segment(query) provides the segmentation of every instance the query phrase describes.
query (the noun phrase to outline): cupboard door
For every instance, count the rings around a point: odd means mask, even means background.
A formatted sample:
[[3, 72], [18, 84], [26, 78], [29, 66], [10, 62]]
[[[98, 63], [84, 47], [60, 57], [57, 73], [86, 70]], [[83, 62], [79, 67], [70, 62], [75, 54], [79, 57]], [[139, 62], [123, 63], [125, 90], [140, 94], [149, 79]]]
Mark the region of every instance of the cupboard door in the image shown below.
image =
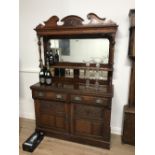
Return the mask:
[[101, 139], [109, 141], [110, 139], [110, 110], [102, 106], [97, 106], [87, 105], [81, 104], [71, 103], [71, 130], [72, 134], [76, 134], [75, 135], [88, 137]]
[[38, 100], [36, 103], [36, 107], [39, 107], [37, 108], [36, 109], [36, 122], [38, 127], [45, 128], [49, 128], [58, 131], [63, 131], [61, 132], [68, 131], [69, 126], [68, 117], [68, 106], [67, 104], [63, 102], [51, 101]]

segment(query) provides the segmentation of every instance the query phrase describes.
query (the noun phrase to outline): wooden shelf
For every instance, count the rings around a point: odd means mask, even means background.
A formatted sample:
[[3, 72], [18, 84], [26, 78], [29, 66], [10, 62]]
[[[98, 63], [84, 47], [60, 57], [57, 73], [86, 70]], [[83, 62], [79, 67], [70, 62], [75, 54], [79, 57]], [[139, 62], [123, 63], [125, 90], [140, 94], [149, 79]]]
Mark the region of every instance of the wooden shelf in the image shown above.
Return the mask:
[[[84, 69], [88, 68], [85, 63], [76, 63], [64, 62], [60, 62], [58, 63], [53, 65], [50, 67], [57, 68], [63, 68], [67, 69], [65, 68], [70, 69], [81, 69], [86, 70]], [[112, 67], [107, 64], [101, 64], [99, 70], [106, 71], [113, 71], [113, 67]], [[96, 70], [96, 64], [90, 64], [89, 70]]]
[[[71, 66], [67, 66], [67, 67], [59, 65], [55, 65], [51, 67], [55, 68], [59, 68], [72, 69], [82, 69], [84, 70], [88, 67], [83, 67]], [[100, 66], [99, 70], [106, 71], [113, 71], [113, 68], [101, 68]], [[96, 70], [96, 67], [89, 67], [89, 70]]]

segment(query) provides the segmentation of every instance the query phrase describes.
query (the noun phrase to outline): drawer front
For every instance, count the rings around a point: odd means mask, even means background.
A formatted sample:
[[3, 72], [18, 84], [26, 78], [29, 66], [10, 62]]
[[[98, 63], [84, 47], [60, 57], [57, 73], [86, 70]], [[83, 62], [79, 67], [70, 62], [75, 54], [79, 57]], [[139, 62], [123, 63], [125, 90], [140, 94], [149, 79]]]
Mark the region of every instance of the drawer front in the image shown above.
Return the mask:
[[93, 105], [91, 104], [102, 106], [107, 106], [111, 105], [111, 99], [109, 98], [105, 98], [97, 97], [87, 96], [75, 95], [71, 95], [71, 102], [76, 103], [82, 103], [89, 104]]
[[49, 91], [33, 91], [32, 95], [33, 93], [33, 98], [43, 99], [52, 100], [62, 101], [66, 101], [67, 97], [67, 95], [62, 93], [58, 93]]

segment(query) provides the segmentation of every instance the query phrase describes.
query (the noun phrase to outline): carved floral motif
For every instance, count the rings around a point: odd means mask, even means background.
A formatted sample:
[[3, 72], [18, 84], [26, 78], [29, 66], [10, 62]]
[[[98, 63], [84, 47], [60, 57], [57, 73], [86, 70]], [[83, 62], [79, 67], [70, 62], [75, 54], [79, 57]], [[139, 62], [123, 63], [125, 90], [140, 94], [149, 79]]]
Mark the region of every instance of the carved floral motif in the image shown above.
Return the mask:
[[64, 22], [63, 26], [76, 26], [83, 25], [82, 22], [85, 21], [81, 18], [77, 16], [71, 15], [72, 16], [68, 16], [62, 19], [61, 21]]

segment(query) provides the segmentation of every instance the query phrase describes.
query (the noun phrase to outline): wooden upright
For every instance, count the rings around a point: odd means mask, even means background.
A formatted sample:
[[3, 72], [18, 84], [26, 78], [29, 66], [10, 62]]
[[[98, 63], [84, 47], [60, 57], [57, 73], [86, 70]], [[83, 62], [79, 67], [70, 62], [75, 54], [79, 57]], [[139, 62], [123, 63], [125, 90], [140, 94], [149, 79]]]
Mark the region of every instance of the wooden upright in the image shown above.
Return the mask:
[[129, 13], [130, 23], [130, 27], [129, 32], [130, 30], [129, 43], [129, 52], [128, 54], [130, 59], [132, 63], [131, 75], [130, 79], [129, 96], [129, 100], [128, 105], [124, 106], [124, 117], [122, 139], [123, 143], [131, 144], [134, 145], [135, 143], [135, 10], [131, 9]]

